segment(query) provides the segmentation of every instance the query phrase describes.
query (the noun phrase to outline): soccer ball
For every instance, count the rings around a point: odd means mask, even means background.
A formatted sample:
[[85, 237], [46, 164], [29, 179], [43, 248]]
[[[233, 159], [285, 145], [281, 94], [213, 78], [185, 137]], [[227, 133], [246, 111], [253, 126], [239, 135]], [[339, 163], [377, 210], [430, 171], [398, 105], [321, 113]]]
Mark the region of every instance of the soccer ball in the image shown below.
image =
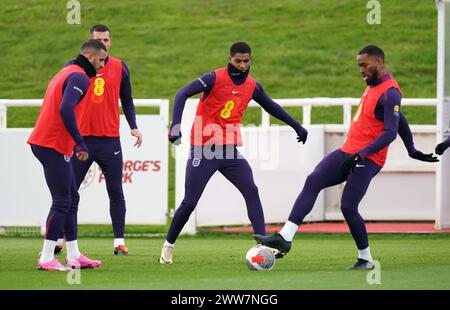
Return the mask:
[[260, 244], [257, 244], [248, 250], [246, 257], [246, 261], [247, 267], [251, 270], [266, 270], [266, 271], [270, 270], [274, 267], [275, 263], [275, 256], [272, 250], [269, 248]]

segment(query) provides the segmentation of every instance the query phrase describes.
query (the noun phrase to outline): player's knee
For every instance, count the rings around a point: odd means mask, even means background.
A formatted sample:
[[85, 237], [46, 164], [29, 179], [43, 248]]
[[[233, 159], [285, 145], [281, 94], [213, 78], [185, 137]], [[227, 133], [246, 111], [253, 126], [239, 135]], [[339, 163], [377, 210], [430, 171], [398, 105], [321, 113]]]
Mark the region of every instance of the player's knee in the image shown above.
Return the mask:
[[254, 184], [253, 184], [247, 188], [246, 189], [243, 193], [245, 197], [250, 197], [248, 198], [254, 197], [259, 195], [259, 191], [257, 186]]
[[318, 175], [313, 172], [314, 173], [309, 174], [305, 182], [305, 188], [317, 189], [321, 189], [321, 186], [322, 178]]
[[196, 204], [185, 200], [183, 200], [183, 201], [176, 211], [177, 212], [185, 212], [192, 213], [192, 211], [194, 211]]
[[56, 195], [52, 196], [52, 201], [53, 203], [58, 205], [62, 205], [67, 206], [65, 205], [70, 205], [71, 201], [71, 195], [69, 194], [67, 195]]
[[201, 196], [201, 191], [200, 191], [196, 188], [194, 188], [190, 186], [186, 186], [185, 189], [185, 194], [182, 201], [182, 205], [193, 205], [195, 209], [195, 207], [197, 204]]
[[78, 206], [80, 198], [79, 194], [76, 192], [77, 193], [72, 193], [71, 200], [71, 205], [74, 206]]
[[111, 201], [122, 201], [124, 200], [124, 196], [122, 186], [113, 186], [108, 188], [108, 194]]
[[66, 213], [68, 212], [71, 206], [71, 201], [70, 197], [56, 197], [52, 199], [52, 204], [51, 208], [58, 211]]
[[179, 208], [188, 209], [195, 209], [196, 205], [196, 203], [185, 198], [182, 202], [180, 206], [179, 207]]
[[352, 204], [342, 203], [341, 206], [341, 210], [344, 215], [349, 214], [358, 213], [357, 206], [356, 206]]

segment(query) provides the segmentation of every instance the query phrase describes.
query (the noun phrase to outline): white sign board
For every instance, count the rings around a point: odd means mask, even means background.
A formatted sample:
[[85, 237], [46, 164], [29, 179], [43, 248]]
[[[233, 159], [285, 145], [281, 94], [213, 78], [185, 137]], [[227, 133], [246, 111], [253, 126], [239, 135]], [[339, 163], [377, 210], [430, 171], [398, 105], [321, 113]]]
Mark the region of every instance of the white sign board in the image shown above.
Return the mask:
[[31, 129], [13, 129], [9, 130], [0, 131], [0, 226], [41, 226], [45, 221], [51, 205], [51, 198], [50, 193], [45, 181], [42, 165], [40, 163], [32, 153], [31, 148], [26, 142], [31, 132]]
[[[126, 224], [155, 224], [162, 225], [166, 223], [168, 188], [168, 165], [167, 130], [165, 123], [159, 115], [138, 115], [137, 122], [140, 130], [143, 134], [143, 142], [140, 148], [133, 147], [136, 138], [132, 136], [125, 118], [121, 119], [121, 143], [123, 155], [123, 174], [122, 181], [127, 210], [126, 219]], [[109, 202], [104, 175], [98, 165], [94, 163], [89, 170], [83, 183], [80, 188], [79, 223], [90, 224], [110, 223]]]
[[[137, 122], [140, 130], [143, 134], [143, 143], [141, 148], [132, 147], [136, 140], [131, 135], [126, 119], [121, 115], [121, 140], [124, 164], [123, 169], [123, 186], [127, 209], [126, 218], [126, 224], [166, 224], [168, 185], [168, 171], [167, 132], [166, 123], [160, 115], [137, 115]], [[45, 222], [51, 203], [51, 196], [45, 182], [42, 166], [32, 153], [30, 148], [26, 141], [32, 129], [12, 129], [0, 131], [0, 226], [24, 226], [41, 225]], [[109, 203], [104, 177], [95, 163], [91, 168], [80, 191], [80, 201], [78, 223], [83, 224], [110, 224]]]

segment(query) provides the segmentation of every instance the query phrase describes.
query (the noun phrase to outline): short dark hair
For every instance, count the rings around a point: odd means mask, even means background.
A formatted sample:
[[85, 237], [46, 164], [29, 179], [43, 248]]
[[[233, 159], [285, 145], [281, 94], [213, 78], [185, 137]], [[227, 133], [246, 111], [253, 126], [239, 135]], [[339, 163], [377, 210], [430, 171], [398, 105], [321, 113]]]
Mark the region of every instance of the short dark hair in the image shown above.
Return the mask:
[[92, 26], [90, 30], [90, 34], [92, 35], [94, 31], [101, 32], [109, 32], [109, 33], [111, 37], [111, 32], [109, 28], [105, 25], [101, 24], [97, 24], [93, 26]]
[[243, 42], [237, 42], [233, 44], [232, 44], [230, 48], [230, 56], [234, 56], [237, 53], [248, 53], [250, 56], [251, 54], [251, 49], [249, 45], [247, 43]]
[[107, 51], [107, 49], [105, 45], [101, 42], [97, 40], [93, 39], [89, 39], [83, 43], [80, 50], [83, 53], [94, 52], [92, 51], [99, 52], [100, 50], [104, 50], [106, 53]]
[[382, 49], [377, 46], [373, 45], [369, 45], [360, 50], [361, 51], [357, 54], [359, 55], [366, 54], [370, 56], [375, 56], [383, 59], [384, 62], [384, 53]]

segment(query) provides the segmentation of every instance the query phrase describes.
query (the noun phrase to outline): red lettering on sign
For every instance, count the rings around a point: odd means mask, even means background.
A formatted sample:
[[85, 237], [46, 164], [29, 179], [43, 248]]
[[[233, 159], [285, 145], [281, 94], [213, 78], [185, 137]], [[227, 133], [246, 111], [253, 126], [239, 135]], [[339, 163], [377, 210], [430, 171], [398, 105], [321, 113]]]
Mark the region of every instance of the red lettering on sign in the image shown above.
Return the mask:
[[133, 167], [133, 171], [140, 171], [142, 167], [141, 162], [142, 161], [138, 160], [134, 162]]
[[160, 171], [160, 167], [161, 169], [160, 165], [161, 161], [157, 160], [159, 161], [154, 161], [153, 164], [154, 168], [151, 170], [156, 171]]
[[152, 163], [148, 160], [147, 160], [145, 161], [144, 161], [142, 165], [142, 169], [140, 170], [144, 171], [148, 171], [149, 169], [149, 164]]
[[123, 163], [123, 172], [124, 174], [128, 172], [138, 172], [142, 171], [143, 172], [152, 171], [157, 172], [161, 170], [161, 161], [159, 160], [155, 161], [149, 160], [141, 161], [143, 160], [128, 160]]
[[131, 178], [133, 174], [133, 172], [128, 173], [128, 172], [124, 174], [123, 175], [123, 181], [121, 182], [126, 183], [132, 183], [132, 179]]
[[128, 161], [124, 162], [123, 172], [124, 171], [132, 171], [133, 161]]

